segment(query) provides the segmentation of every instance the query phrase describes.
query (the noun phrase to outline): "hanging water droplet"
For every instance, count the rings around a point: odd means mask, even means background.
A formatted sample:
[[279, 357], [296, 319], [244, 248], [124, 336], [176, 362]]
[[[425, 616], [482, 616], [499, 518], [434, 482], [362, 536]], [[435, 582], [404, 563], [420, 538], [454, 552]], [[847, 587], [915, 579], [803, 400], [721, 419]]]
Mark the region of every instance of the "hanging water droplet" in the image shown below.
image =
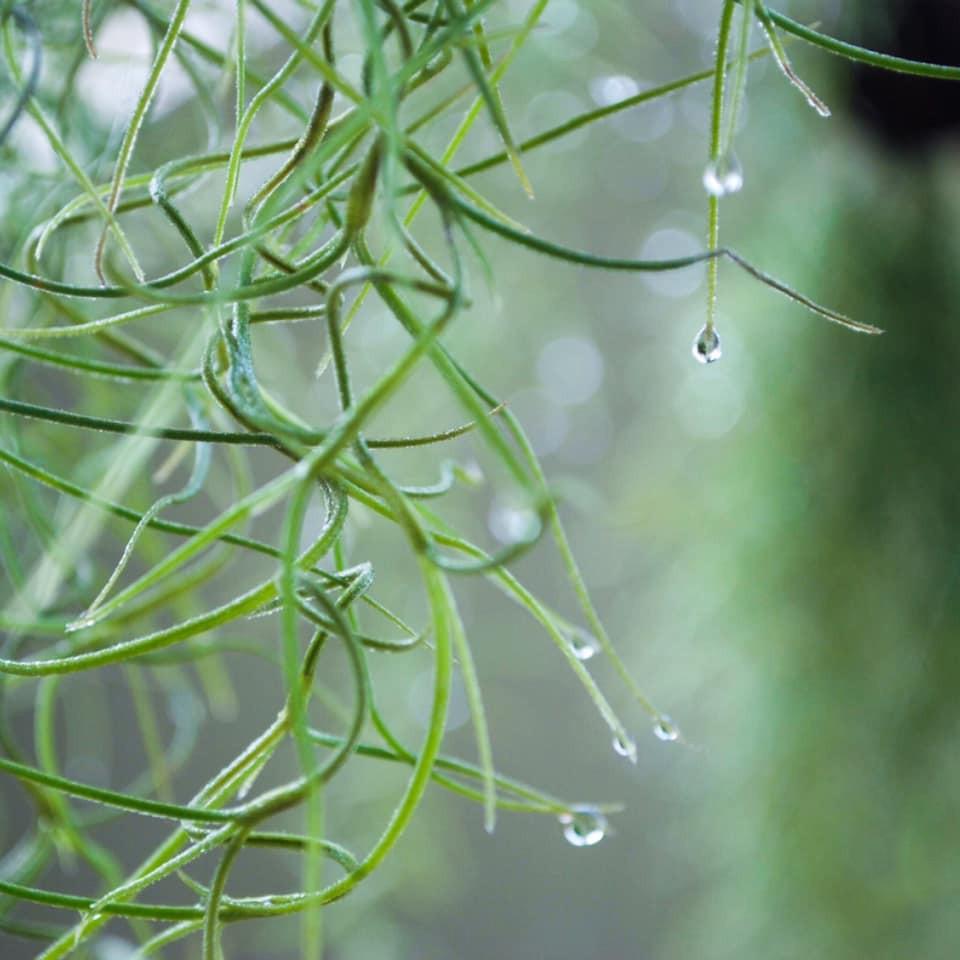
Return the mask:
[[632, 763], [637, 764], [637, 751], [636, 744], [630, 739], [620, 734], [616, 734], [612, 741], [613, 750], [618, 755], [627, 759]]
[[691, 353], [699, 363], [710, 364], [720, 359], [722, 355], [722, 347], [719, 335], [714, 327], [704, 326], [698, 333], [692, 345]]
[[680, 731], [673, 722], [667, 715], [661, 714], [657, 719], [653, 727], [654, 735], [660, 740], [666, 742], [673, 742], [678, 740], [680, 736]]
[[742, 188], [744, 180], [742, 168], [736, 156], [731, 150], [714, 161], [711, 161], [704, 170], [702, 181], [704, 187], [708, 194], [717, 197], [722, 197], [736, 193]]
[[606, 818], [595, 808], [587, 806], [581, 806], [572, 808], [558, 817], [559, 821], [563, 828], [563, 836], [572, 846], [579, 847], [593, 846], [605, 837], [608, 827]]
[[568, 634], [568, 639], [570, 647], [575, 657], [581, 661], [586, 661], [592, 658], [598, 652], [599, 646], [594, 636], [587, 631], [580, 628], [572, 628]]

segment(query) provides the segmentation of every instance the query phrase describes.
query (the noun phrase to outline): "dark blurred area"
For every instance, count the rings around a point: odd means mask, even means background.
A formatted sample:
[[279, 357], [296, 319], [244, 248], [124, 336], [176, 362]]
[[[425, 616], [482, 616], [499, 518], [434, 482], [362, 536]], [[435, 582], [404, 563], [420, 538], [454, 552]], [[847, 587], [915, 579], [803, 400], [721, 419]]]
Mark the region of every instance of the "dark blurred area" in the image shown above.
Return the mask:
[[[943, 140], [956, 138], [960, 130], [960, 99], [953, 83], [889, 72], [858, 65], [851, 70], [851, 104], [858, 120], [878, 138], [885, 147], [907, 155], [923, 153], [936, 148]], [[955, 0], [887, 0], [881, 3], [868, 3], [858, 15], [857, 43], [865, 47], [915, 61], [956, 66], [960, 64], [960, 4]]]

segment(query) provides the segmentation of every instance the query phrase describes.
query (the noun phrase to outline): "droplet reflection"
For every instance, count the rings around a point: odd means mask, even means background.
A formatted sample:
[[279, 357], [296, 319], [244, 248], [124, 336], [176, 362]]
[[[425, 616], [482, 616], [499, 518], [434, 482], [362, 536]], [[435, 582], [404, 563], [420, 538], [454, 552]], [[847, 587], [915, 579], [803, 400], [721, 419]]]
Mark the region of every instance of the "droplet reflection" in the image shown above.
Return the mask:
[[615, 753], [635, 764], [637, 763], [637, 750], [636, 745], [632, 740], [622, 735], [618, 734], [613, 737], [612, 745]]
[[704, 170], [702, 182], [707, 193], [716, 197], [722, 197], [739, 192], [743, 185], [744, 180], [742, 168], [735, 154], [730, 151], [715, 161], [711, 161]]
[[595, 845], [605, 836], [608, 828], [607, 820], [599, 811], [592, 807], [582, 806], [573, 808], [569, 811], [562, 814], [558, 818], [563, 830], [564, 837], [573, 847], [586, 847]]
[[692, 345], [692, 354], [697, 361], [702, 364], [710, 364], [720, 359], [722, 355], [722, 348], [720, 338], [715, 327], [704, 326], [698, 333]]
[[581, 661], [586, 661], [595, 656], [598, 651], [599, 647], [595, 637], [587, 631], [580, 628], [574, 628], [569, 631], [568, 638], [570, 647], [575, 657]]
[[653, 727], [654, 735], [660, 740], [666, 742], [673, 742], [678, 740], [680, 736], [680, 731], [670, 718], [666, 715], [662, 713], [657, 719]]

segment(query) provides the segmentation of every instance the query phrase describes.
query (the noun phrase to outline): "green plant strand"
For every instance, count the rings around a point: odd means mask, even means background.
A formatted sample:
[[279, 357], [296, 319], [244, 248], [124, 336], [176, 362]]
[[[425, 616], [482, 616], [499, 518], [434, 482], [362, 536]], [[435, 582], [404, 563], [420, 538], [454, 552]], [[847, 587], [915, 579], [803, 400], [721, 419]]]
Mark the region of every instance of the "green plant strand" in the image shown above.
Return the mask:
[[786, 32], [834, 54], [878, 68], [913, 75], [953, 81], [960, 80], [960, 67], [929, 63], [883, 54], [830, 37], [799, 23], [776, 11], [765, 8], [772, 22]]
[[[115, 212], [139, 133], [167, 62], [189, 11], [191, 0], [178, 0], [163, 40], [158, 50], [126, 131], [119, 151], [107, 204], [107, 208], [111, 213]], [[103, 281], [102, 262], [107, 236], [106, 227], [98, 240], [94, 261], [99, 278]]]

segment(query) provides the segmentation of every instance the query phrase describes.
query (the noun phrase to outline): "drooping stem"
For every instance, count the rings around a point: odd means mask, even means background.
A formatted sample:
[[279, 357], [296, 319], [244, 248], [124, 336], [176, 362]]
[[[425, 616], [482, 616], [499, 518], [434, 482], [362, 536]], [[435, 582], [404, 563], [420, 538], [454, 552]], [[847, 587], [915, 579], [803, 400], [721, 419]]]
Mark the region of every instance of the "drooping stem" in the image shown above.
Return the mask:
[[[719, 26], [715, 62], [710, 131], [709, 162], [716, 168], [722, 158], [722, 123], [728, 51], [732, 21], [738, 0], [724, 0]], [[706, 330], [709, 337], [715, 329], [719, 271], [718, 261], [714, 259], [707, 263], [707, 299]], [[711, 191], [708, 197], [707, 249], [712, 250], [719, 248], [719, 197]]]

